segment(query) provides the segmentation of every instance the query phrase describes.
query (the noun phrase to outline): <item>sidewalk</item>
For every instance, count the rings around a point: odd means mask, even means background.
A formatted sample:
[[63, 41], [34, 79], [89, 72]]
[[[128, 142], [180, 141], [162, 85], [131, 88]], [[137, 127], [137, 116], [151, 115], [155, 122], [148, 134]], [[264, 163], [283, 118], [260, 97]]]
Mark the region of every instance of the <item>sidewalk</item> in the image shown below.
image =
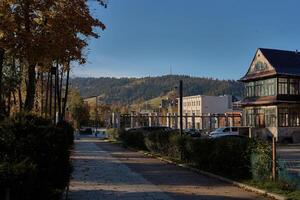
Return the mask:
[[128, 150], [118, 146], [103, 141], [90, 138], [86, 138], [75, 142], [75, 150], [72, 157], [74, 169], [71, 182], [69, 195], [70, 199], [86, 199], [95, 200], [100, 199], [106, 200], [110, 199], [114, 200], [152, 200], [189, 199], [193, 200], [204, 199], [209, 200], [226, 199], [230, 200], [237, 199], [267, 199], [254, 193], [248, 192], [226, 183], [207, 177], [198, 174], [164, 162], [157, 159], [146, 156], [141, 153]]
[[121, 163], [118, 159], [113, 157], [107, 152], [102, 150], [102, 149], [94, 143], [100, 140], [93, 139], [89, 139], [83, 139], [75, 142], [75, 149], [73, 157], [72, 155], [73, 160], [74, 172], [73, 172], [69, 190], [69, 199], [80, 200], [86, 199], [93, 200], [112, 200], [123, 199], [130, 200], [128, 199], [137, 200], [160, 200], [164, 199], [166, 200], [171, 199], [166, 195], [160, 189], [152, 184], [136, 173], [132, 171], [125, 165]]

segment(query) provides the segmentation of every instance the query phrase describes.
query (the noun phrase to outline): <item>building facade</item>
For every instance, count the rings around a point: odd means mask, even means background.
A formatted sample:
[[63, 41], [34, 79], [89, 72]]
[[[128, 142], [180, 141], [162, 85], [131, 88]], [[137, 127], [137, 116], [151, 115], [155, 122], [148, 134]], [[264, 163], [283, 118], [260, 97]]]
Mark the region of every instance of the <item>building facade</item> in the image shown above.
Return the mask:
[[[228, 95], [218, 96], [194, 95], [196, 96], [191, 96], [183, 97], [183, 114], [185, 117], [183, 124], [184, 128], [191, 128], [193, 123], [195, 124], [195, 128], [200, 129], [211, 129], [216, 127], [212, 127], [212, 123], [219, 125], [218, 118], [213, 119], [210, 115], [219, 114], [224, 114], [228, 112], [232, 112], [232, 96]], [[179, 104], [178, 106], [178, 112], [179, 110]], [[195, 119], [195, 122], [191, 121]]]
[[257, 51], [245, 76], [240, 79], [245, 85], [245, 99], [242, 101], [244, 125], [251, 127], [253, 136], [267, 138], [274, 136], [280, 141], [300, 142], [300, 54], [296, 51], [288, 51], [260, 48]]

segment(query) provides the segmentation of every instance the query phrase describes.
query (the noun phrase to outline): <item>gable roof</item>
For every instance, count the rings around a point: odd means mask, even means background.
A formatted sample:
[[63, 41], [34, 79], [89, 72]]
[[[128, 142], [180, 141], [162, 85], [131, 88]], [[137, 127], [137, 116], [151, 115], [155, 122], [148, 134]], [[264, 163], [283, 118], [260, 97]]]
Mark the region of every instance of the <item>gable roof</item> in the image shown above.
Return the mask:
[[292, 51], [280, 50], [271, 49], [259, 48], [262, 53], [274, 68], [278, 75], [279, 74], [299, 75], [300, 75], [300, 53], [296, 51]]
[[260, 73], [256, 74], [248, 74], [249, 70], [248, 71], [246, 75], [240, 81], [244, 81], [257, 78], [270, 76], [279, 75], [287, 75], [300, 76], [300, 52], [294, 51], [279, 50], [275, 49], [260, 48], [258, 49], [272, 66], [274, 70], [270, 71], [264, 71]]

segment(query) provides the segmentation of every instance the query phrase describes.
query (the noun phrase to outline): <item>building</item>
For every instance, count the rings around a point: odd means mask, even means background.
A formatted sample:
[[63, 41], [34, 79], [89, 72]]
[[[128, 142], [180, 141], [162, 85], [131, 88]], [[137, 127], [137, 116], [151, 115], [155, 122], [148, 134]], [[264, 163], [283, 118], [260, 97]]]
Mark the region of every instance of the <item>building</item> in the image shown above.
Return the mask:
[[92, 107], [97, 105], [98, 103], [99, 105], [99, 101], [98, 96], [89, 96], [91, 97], [87, 97], [83, 99], [83, 102], [89, 106]]
[[280, 141], [287, 141], [300, 142], [300, 54], [296, 51], [289, 51], [261, 48], [256, 51], [255, 55], [245, 76], [240, 79], [245, 85], [245, 97], [242, 103], [244, 124], [247, 126], [253, 127], [252, 132], [253, 136], [266, 138], [267, 137], [275, 136]]
[[[191, 128], [193, 123], [195, 124], [195, 128], [200, 129], [210, 129], [219, 127], [220, 118], [216, 117], [212, 118], [211, 116], [214, 115], [216, 116], [220, 114], [224, 114], [227, 112], [232, 112], [232, 95], [217, 96], [195, 95], [197, 96], [189, 96], [183, 97], [183, 114], [185, 118], [183, 124], [184, 128]], [[180, 106], [178, 103], [178, 111], [180, 110], [179, 107]], [[195, 122], [192, 121], [195, 120]]]
[[173, 114], [178, 112], [178, 100], [176, 98], [172, 99], [170, 98], [166, 98], [168, 99], [162, 99], [159, 107], [160, 108], [160, 112], [163, 114], [169, 113]]

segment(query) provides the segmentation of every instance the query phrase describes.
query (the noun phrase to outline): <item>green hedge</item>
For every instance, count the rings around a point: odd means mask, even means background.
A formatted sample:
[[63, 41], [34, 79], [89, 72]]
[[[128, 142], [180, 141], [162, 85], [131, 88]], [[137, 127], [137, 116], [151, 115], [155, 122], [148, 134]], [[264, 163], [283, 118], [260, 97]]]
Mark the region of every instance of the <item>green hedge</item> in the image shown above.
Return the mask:
[[[204, 138], [200, 139], [196, 139], [185, 135], [181, 136], [178, 132], [165, 132], [161, 131], [143, 132], [138, 130], [131, 131], [125, 131], [119, 132], [120, 138], [125, 145], [141, 149], [148, 150], [153, 153], [169, 157], [173, 159], [193, 165], [197, 168], [236, 179], [246, 179], [251, 178], [254, 173], [267, 173], [263, 170], [269, 170], [269, 160], [266, 158], [270, 158], [270, 149], [266, 148], [269, 144], [252, 140], [245, 138], [233, 138], [211, 139]], [[260, 160], [259, 164], [251, 159], [254, 154], [266, 160]]]
[[119, 140], [120, 138], [120, 134], [125, 131], [121, 129], [117, 129], [109, 128], [111, 129], [107, 129], [106, 132], [108, 138], [112, 140]]
[[72, 126], [64, 122], [54, 125], [48, 120], [30, 115], [23, 114], [6, 120], [0, 123], [0, 199], [4, 199], [6, 191], [10, 190], [10, 199], [59, 199], [62, 192], [68, 183], [71, 171], [70, 156], [70, 149], [73, 143], [73, 130]]

